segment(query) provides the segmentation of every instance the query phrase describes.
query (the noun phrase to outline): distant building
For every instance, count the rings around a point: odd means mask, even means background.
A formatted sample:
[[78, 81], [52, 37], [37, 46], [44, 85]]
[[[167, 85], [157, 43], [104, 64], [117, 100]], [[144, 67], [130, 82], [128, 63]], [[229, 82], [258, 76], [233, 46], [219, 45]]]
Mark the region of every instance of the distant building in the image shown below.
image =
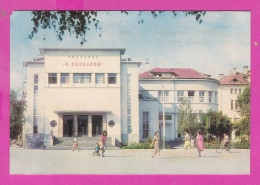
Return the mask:
[[178, 124], [178, 108], [184, 98], [188, 99], [195, 113], [201, 112], [206, 113], [210, 109], [218, 111], [218, 81], [209, 76], [189, 68], [154, 68], [139, 75], [139, 121], [140, 139], [141, 141], [146, 140], [148, 136], [153, 137], [155, 131], [159, 131], [161, 136], [163, 136], [163, 126], [162, 128], [163, 120], [163, 102], [162, 97], [164, 88], [165, 96], [165, 109], [166, 131], [166, 141], [174, 141], [178, 136], [177, 132]]
[[220, 74], [219, 77], [219, 84], [218, 88], [219, 96], [218, 100], [219, 106], [219, 111], [221, 111], [230, 118], [231, 118], [232, 122], [240, 119], [240, 117], [237, 111], [238, 110], [237, 103], [237, 98], [238, 94], [242, 93], [244, 87], [250, 84], [251, 77], [251, 73], [247, 66], [245, 66], [244, 69], [243, 73], [239, 72], [236, 71], [236, 68], [230, 71], [230, 75], [224, 76], [224, 74]]

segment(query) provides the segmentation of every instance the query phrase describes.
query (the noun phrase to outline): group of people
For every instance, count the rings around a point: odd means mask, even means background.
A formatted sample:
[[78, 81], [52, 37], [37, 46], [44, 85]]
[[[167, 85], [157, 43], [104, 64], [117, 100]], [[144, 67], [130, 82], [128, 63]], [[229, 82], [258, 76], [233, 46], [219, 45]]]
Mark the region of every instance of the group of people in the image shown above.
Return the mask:
[[[194, 138], [190, 136], [187, 130], [185, 132], [185, 136], [183, 140], [184, 142], [184, 152], [182, 156], [185, 157], [186, 155], [186, 150], [189, 150], [189, 157], [191, 157], [191, 151], [194, 147]], [[196, 142], [197, 149], [199, 157], [201, 157], [201, 155], [205, 156], [204, 143], [204, 139], [200, 132], [201, 131], [197, 131]], [[154, 143], [154, 151], [152, 155], [153, 159], [155, 156], [156, 153], [157, 155], [157, 157], [160, 158], [160, 143], [159, 132], [157, 131], [156, 130], [155, 135], [152, 141], [151, 145], [152, 147]], [[226, 148], [229, 142], [229, 137], [224, 132], [224, 137], [222, 141], [222, 144], [223, 148]]]
[[[107, 133], [105, 129], [102, 133], [102, 135], [101, 135], [99, 143], [96, 143], [95, 150], [96, 151], [92, 154], [96, 156], [104, 157], [104, 154], [107, 147], [106, 148], [106, 143]], [[77, 138], [77, 135], [76, 135], [73, 142], [73, 147], [72, 151], [77, 150], [79, 151], [79, 146]]]

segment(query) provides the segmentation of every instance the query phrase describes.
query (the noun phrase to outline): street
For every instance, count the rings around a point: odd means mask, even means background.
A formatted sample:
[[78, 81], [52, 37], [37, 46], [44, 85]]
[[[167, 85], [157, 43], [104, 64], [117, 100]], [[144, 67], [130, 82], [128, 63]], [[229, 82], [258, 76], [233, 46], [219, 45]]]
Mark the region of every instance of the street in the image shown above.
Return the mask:
[[66, 150], [22, 150], [10, 149], [10, 174], [250, 174], [250, 150], [237, 150], [233, 153], [224, 152], [222, 153], [218, 153], [214, 150], [206, 150], [206, 157], [199, 157], [196, 150], [192, 150], [192, 157], [182, 157], [183, 151], [182, 149], [166, 149], [161, 152], [161, 159], [151, 157], [153, 150], [106, 150], [104, 158], [93, 156], [91, 150], [74, 151]]

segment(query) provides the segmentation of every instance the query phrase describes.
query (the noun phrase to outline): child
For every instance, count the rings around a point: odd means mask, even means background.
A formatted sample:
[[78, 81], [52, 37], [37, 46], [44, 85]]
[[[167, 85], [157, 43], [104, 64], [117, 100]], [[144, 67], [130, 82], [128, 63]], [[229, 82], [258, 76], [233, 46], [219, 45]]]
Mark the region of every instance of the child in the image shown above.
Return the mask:
[[98, 143], [96, 143], [95, 152], [94, 151], [94, 156], [100, 156], [99, 151], [100, 151], [100, 147]]
[[76, 135], [73, 142], [73, 147], [72, 151], [76, 150], [76, 148], [79, 152], [79, 149], [77, 139], [77, 135]]
[[104, 146], [102, 142], [100, 142], [99, 147], [100, 145], [100, 149], [101, 153], [100, 151], [100, 157], [104, 157], [104, 153], [105, 151]]

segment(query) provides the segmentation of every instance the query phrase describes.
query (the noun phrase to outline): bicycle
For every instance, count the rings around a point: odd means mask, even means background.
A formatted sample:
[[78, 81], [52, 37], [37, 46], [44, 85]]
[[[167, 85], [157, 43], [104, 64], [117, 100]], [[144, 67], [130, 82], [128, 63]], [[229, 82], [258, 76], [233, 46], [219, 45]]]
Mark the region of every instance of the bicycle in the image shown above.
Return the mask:
[[235, 147], [233, 143], [228, 143], [226, 147], [223, 145], [223, 144], [222, 142], [218, 148], [216, 148], [216, 152], [219, 153], [221, 153], [225, 151], [232, 153], [235, 152]]

